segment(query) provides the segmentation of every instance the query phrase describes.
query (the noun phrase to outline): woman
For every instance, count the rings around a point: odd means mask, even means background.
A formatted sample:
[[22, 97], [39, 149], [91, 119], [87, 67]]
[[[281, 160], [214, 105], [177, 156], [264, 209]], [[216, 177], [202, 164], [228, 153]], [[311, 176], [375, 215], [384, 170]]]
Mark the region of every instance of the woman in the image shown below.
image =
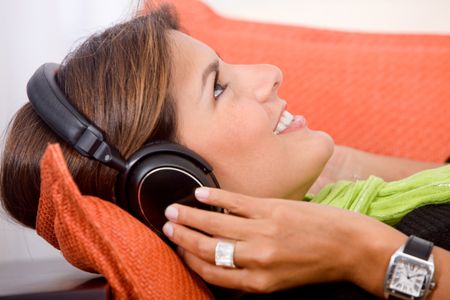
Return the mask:
[[[309, 130], [303, 116], [292, 116], [286, 109], [286, 102], [278, 97], [277, 92], [282, 80], [282, 73], [278, 68], [268, 65], [233, 65], [225, 63], [212, 49], [178, 30], [178, 26], [168, 9], [163, 9], [113, 27], [91, 37], [65, 59], [57, 77], [60, 86], [74, 105], [104, 131], [107, 140], [126, 158], [151, 139], [163, 139], [182, 144], [195, 151], [212, 164], [218, 179], [224, 189], [256, 197], [302, 199], [311, 187], [317, 191], [327, 182], [342, 179], [366, 178], [368, 174], [375, 174], [387, 179], [396, 179], [434, 165], [380, 157], [340, 147], [335, 152], [332, 139], [324, 132]], [[256, 204], [256, 198], [212, 190], [208, 194], [203, 190], [197, 193], [198, 199], [225, 207], [234, 215], [213, 215], [180, 206], [167, 208], [167, 216], [172, 222], [165, 226], [165, 233], [185, 250], [183, 255], [190, 266], [208, 281], [228, 287], [264, 292], [315, 282], [349, 279], [374, 294], [381, 295], [379, 263], [384, 262], [387, 254], [400, 244], [404, 236], [390, 227], [366, 217], [336, 208], [301, 202], [265, 199]], [[39, 160], [49, 141], [61, 143], [70, 170], [82, 193], [93, 195], [109, 200], [114, 198], [115, 171], [82, 157], [56, 136], [37, 116], [27, 103], [19, 111], [10, 127], [2, 158], [1, 177], [1, 193], [3, 204], [9, 213], [26, 226], [34, 228], [39, 196]], [[232, 270], [211, 266], [211, 260], [217, 240], [188, 229], [184, 225], [199, 228], [212, 234], [239, 240], [234, 259], [239, 269]], [[363, 271], [353, 266], [369, 253], [375, 258], [366, 267], [373, 271], [370, 277], [359, 276]], [[355, 252], [339, 255], [340, 259], [333, 259], [340, 243], [355, 239]], [[435, 254], [442, 266], [449, 265], [449, 253], [436, 247]], [[434, 293], [436, 297], [445, 293], [446, 288], [442, 283]], [[440, 269], [438, 275], [445, 281], [450, 275]], [[374, 243], [373, 236], [384, 236], [383, 242]], [[342, 226], [324, 226], [334, 220]], [[254, 256], [255, 249], [265, 249]], [[396, 168], [385, 169], [383, 164]], [[277, 243], [282, 236], [284, 244]], [[280, 256], [279, 247], [284, 249]]]

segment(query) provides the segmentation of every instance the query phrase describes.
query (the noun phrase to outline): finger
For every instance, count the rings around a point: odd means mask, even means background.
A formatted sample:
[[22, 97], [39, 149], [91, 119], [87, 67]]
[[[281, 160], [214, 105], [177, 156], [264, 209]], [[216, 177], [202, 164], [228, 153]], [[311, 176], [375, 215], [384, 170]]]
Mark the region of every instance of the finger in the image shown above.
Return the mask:
[[[163, 231], [173, 243], [177, 244], [178, 246], [212, 264], [215, 264], [215, 252], [217, 244], [220, 238], [210, 237], [202, 233], [181, 225], [171, 222], [167, 222], [163, 227]], [[276, 261], [275, 252], [271, 246], [260, 247], [259, 244], [243, 241], [235, 241], [235, 246], [233, 260], [235, 265], [242, 268], [249, 267], [254, 267], [266, 265]]]
[[212, 284], [228, 288], [242, 290], [249, 290], [245, 286], [249, 281], [250, 276], [247, 276], [249, 272], [245, 269], [234, 268], [225, 268], [216, 266], [198, 257], [192, 253], [184, 249], [182, 256], [186, 263], [191, 269], [202, 277], [206, 281]]
[[217, 242], [217, 239], [204, 235], [204, 234], [178, 224], [170, 222], [167, 222], [163, 227], [163, 231], [170, 240], [179, 246], [186, 250], [196, 254], [204, 260], [214, 264], [215, 259], [215, 255], [214, 253]]
[[191, 227], [212, 235], [219, 236], [235, 240], [245, 240], [253, 236], [261, 230], [261, 225], [259, 220], [247, 219], [242, 217], [203, 210], [177, 204], [175, 204], [168, 207], [165, 213], [167, 218], [171, 221]]
[[[219, 239], [207, 236], [201, 233], [176, 223], [168, 222], [163, 226], [163, 232], [167, 235], [169, 239], [183, 249], [192, 253], [194, 253], [203, 260], [213, 264], [215, 263], [215, 250]], [[243, 244], [243, 242], [235, 241], [234, 258], [234, 264], [238, 266], [245, 266], [247, 262], [239, 260], [238, 257], [239, 249]], [[170, 225], [171, 229], [167, 229]]]
[[231, 192], [220, 189], [202, 187], [195, 190], [195, 196], [201, 202], [227, 209], [231, 214], [238, 215], [250, 218], [260, 218], [269, 214], [270, 210], [271, 199], [263, 198], [256, 198], [241, 194]]

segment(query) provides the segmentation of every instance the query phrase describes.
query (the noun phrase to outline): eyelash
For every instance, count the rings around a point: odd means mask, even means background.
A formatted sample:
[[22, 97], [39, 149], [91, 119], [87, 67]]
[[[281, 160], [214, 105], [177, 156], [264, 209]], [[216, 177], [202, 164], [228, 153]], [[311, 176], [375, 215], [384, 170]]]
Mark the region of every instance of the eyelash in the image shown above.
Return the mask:
[[[219, 74], [217, 71], [215, 74], [214, 83], [213, 97], [217, 100], [224, 92], [226, 90], [227, 86], [226, 84], [224, 85], [222, 85], [219, 81], [218, 76], [219, 78]], [[222, 89], [221, 90], [220, 94], [216, 95], [216, 89], [218, 88]]]

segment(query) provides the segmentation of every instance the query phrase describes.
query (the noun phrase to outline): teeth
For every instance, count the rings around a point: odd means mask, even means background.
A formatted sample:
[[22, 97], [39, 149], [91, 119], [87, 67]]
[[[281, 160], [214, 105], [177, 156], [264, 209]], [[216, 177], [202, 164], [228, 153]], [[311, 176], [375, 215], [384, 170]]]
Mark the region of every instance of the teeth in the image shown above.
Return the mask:
[[280, 121], [277, 125], [275, 132], [279, 133], [280, 132], [281, 132], [287, 128], [287, 126]]
[[288, 127], [289, 127], [293, 120], [294, 120], [294, 116], [290, 113], [288, 111], [284, 111], [282, 114], [280, 119], [273, 133], [276, 135], [283, 131]]
[[290, 124], [293, 121], [294, 117], [292, 114], [287, 111], [284, 111], [282, 114], [281, 120], [286, 124]]

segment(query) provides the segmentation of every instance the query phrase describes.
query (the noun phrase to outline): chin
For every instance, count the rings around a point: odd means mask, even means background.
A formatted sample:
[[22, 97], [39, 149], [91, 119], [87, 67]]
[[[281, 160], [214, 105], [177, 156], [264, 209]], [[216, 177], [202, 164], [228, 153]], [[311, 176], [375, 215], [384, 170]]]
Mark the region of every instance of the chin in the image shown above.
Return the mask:
[[308, 146], [311, 151], [311, 158], [314, 162], [314, 164], [320, 164], [320, 161], [323, 161], [323, 165], [329, 160], [333, 153], [335, 144], [333, 139], [327, 132], [316, 130], [312, 130], [308, 129], [308, 133], [309, 137]]
[[328, 160], [329, 160], [333, 153], [335, 144], [333, 138], [327, 133], [323, 131], [317, 131], [317, 134], [321, 137], [323, 145], [324, 155], [326, 158], [325, 164]]

